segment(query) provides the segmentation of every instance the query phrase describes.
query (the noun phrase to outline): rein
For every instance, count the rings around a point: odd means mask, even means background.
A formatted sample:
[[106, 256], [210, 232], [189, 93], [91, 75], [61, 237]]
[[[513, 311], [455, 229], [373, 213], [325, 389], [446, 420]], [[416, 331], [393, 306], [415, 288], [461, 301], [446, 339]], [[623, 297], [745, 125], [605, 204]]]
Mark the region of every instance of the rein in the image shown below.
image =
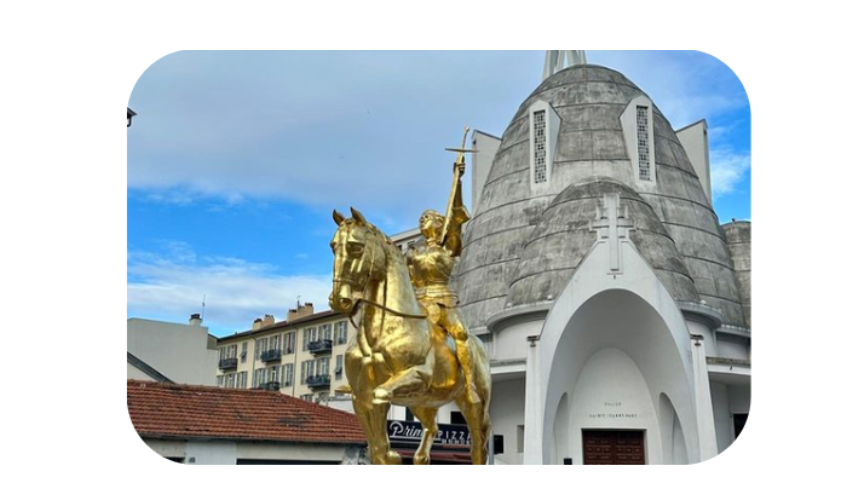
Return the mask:
[[381, 304], [365, 299], [361, 298], [356, 301], [354, 306], [352, 309], [351, 316], [355, 315], [361, 303], [365, 303], [373, 306], [383, 310], [392, 314], [399, 317], [417, 319], [426, 319], [427, 315], [412, 314], [400, 312]]
[[[349, 317], [349, 320], [356, 329], [359, 330], [359, 325], [354, 321], [354, 317], [357, 313], [362, 303], [365, 303], [381, 310], [385, 313], [389, 313], [398, 317], [414, 319], [427, 319], [427, 315], [405, 313], [393, 309], [386, 306], [387, 298], [387, 284], [385, 283], [383, 287], [383, 304], [378, 303], [364, 298], [360, 298], [356, 300]], [[370, 276], [371, 277], [374, 260], [370, 265], [370, 270], [367, 276], [367, 282]], [[385, 314], [383, 314], [381, 320], [381, 331], [383, 331], [383, 327]]]

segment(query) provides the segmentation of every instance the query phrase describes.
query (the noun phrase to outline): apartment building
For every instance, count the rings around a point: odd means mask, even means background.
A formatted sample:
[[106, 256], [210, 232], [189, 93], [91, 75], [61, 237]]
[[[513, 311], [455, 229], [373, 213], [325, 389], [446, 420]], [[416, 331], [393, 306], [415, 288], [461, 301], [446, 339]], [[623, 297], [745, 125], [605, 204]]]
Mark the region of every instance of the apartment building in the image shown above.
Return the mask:
[[274, 317], [270, 315], [255, 320], [250, 330], [218, 339], [219, 354], [218, 371], [216, 380], [218, 387], [247, 389], [252, 388], [276, 391], [308, 401], [327, 404], [335, 395], [335, 390], [346, 383], [343, 367], [344, 354], [349, 338], [349, 326], [347, 317], [331, 311], [315, 313], [311, 303], [306, 303], [288, 312], [286, 321], [276, 322]]

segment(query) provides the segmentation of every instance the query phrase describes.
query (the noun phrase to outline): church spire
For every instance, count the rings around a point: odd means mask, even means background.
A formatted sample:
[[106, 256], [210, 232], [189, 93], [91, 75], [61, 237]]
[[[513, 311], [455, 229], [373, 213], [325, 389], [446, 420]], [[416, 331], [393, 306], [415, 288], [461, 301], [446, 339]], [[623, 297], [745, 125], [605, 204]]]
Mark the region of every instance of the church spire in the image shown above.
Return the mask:
[[557, 50], [553, 51], [546, 51], [546, 57], [544, 63], [543, 81], [558, 71], [565, 68], [564, 62], [565, 56], [567, 60], [567, 66], [571, 66], [587, 64], [585, 51], [581, 50], [573, 50], [565, 51]]

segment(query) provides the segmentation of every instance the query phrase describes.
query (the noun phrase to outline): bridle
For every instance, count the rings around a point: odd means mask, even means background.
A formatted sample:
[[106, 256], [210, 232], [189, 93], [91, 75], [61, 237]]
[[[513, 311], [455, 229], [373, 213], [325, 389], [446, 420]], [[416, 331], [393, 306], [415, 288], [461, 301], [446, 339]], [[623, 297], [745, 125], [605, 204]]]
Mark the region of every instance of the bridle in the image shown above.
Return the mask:
[[[405, 313], [393, 309], [386, 306], [387, 300], [387, 285], [384, 283], [383, 292], [382, 303], [378, 303], [361, 297], [356, 299], [349, 315], [349, 320], [358, 332], [360, 326], [355, 322], [354, 317], [363, 303], [376, 307], [382, 311], [380, 331], [383, 332], [385, 316], [386, 318], [386, 312], [398, 317], [414, 319], [427, 319], [427, 315]], [[369, 271], [366, 276], [365, 282], [368, 283], [373, 273], [375, 257], [373, 253], [369, 266]], [[346, 278], [333, 279], [335, 283], [344, 283], [360, 285], [354, 281]]]

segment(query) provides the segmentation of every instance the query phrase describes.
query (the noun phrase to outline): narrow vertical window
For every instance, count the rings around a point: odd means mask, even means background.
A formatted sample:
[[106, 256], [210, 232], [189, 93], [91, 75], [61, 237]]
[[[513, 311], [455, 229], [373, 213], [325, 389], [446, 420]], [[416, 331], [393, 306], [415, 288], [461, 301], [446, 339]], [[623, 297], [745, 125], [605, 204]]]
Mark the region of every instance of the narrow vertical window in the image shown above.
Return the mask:
[[294, 366], [295, 365], [290, 363], [285, 366], [285, 372], [284, 385], [289, 386], [291, 386], [293, 377]]
[[546, 145], [546, 134], [545, 111], [535, 111], [533, 115], [534, 159], [534, 180], [535, 184], [543, 183], [547, 182]]
[[637, 106], [636, 110], [638, 149], [638, 154], [639, 180], [651, 181], [649, 145], [648, 116], [648, 107], [644, 106]]
[[517, 425], [517, 453], [524, 453], [524, 425]]

